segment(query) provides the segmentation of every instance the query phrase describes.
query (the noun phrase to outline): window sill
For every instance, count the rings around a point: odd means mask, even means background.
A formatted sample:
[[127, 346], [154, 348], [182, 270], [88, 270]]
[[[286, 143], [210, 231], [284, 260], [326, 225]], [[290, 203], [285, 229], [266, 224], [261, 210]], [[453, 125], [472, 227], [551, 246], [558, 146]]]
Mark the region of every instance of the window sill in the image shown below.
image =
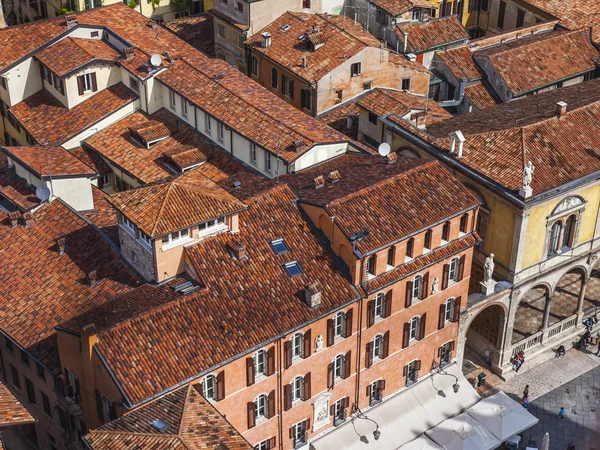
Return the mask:
[[188, 239], [182, 239], [170, 242], [171, 243], [163, 243], [161, 247], [162, 251], [166, 251], [176, 247], [190, 243], [194, 241], [194, 239], [190, 237], [186, 238]]
[[291, 364], [294, 365], [304, 360], [301, 356], [293, 356], [292, 359]]
[[409, 256], [405, 256], [405, 260], [404, 263], [407, 263], [413, 260], [413, 258]]
[[143, 240], [141, 239], [137, 239], [137, 240], [144, 249], [150, 253], [152, 253], [152, 247]]
[[135, 238], [135, 234], [134, 230], [133, 230], [125, 225], [124, 224], [120, 224], [121, 229], [122, 229], [126, 232], [131, 236]]
[[344, 341], [345, 338], [341, 335], [335, 335], [334, 338], [334, 345], [339, 343], [343, 341]]
[[386, 265], [386, 272], [388, 272], [394, 269], [396, 267], [391, 265]]
[[198, 238], [202, 238], [219, 232], [224, 231], [228, 229], [228, 226], [225, 224], [220, 224], [220, 225], [203, 230], [198, 232]]

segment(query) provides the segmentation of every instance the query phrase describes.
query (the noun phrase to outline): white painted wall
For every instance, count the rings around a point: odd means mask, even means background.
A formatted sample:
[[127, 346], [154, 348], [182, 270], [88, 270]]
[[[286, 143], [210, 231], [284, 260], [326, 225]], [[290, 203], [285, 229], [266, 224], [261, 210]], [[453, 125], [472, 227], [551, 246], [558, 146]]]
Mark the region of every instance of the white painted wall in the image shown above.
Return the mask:
[[[84, 69], [69, 76], [64, 80], [67, 106], [70, 109], [97, 94], [105, 89], [118, 83], [122, 80], [122, 75], [120, 67], [112, 64], [100, 63], [89, 65]], [[81, 75], [96, 73], [97, 85], [97, 91], [85, 91], [83, 95], [79, 95], [77, 82], [77, 78]]]
[[37, 92], [42, 88], [42, 81], [39, 63], [32, 58], [28, 58], [9, 70], [5, 75], [7, 81], [8, 97], [3, 99], [10, 107], [22, 101]]
[[290, 171], [299, 171], [305, 169], [322, 162], [343, 154], [347, 151], [348, 143], [340, 143], [338, 144], [330, 144], [320, 145], [318, 144], [314, 146], [290, 165]]

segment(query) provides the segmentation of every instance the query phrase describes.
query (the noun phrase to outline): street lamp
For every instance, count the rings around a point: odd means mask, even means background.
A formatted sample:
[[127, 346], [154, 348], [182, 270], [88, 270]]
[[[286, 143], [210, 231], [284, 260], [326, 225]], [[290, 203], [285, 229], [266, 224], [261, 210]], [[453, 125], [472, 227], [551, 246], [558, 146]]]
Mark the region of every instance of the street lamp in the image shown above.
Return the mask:
[[376, 428], [373, 434], [374, 439], [377, 440], [381, 437], [381, 433], [379, 430], [379, 424], [374, 420], [368, 417], [359, 409], [357, 405], [355, 405], [356, 417], [362, 419], [367, 420], [374, 423], [376, 426]]
[[454, 375], [446, 372], [440, 365], [437, 361], [433, 360], [432, 363], [431, 367], [431, 371], [435, 371], [437, 373], [454, 377], [456, 381], [453, 385], [453, 389], [454, 393], [458, 393], [460, 386], [458, 378]]

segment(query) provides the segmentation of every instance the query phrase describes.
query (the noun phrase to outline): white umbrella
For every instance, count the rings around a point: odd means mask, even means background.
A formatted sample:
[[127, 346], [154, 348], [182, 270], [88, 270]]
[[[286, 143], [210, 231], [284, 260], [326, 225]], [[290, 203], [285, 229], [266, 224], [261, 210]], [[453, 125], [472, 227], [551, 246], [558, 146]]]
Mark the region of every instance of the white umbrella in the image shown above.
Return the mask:
[[549, 434], [550, 433], [546, 432], [543, 438], [542, 444], [540, 450], [549, 450]]
[[432, 429], [428, 430], [425, 434], [445, 450], [489, 450], [497, 448], [501, 443], [488, 429], [468, 414], [463, 412], [462, 414], [446, 420]]

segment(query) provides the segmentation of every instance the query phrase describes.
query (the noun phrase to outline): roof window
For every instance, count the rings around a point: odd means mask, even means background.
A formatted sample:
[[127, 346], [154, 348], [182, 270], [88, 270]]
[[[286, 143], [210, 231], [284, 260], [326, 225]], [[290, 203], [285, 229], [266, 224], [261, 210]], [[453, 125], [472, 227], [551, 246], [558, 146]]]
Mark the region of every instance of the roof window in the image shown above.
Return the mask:
[[160, 419], [156, 419], [149, 424], [158, 431], [163, 432], [167, 430], [169, 426], [166, 422]]
[[302, 275], [303, 273], [302, 269], [297, 261], [292, 261], [285, 263], [284, 266], [289, 276], [293, 277], [295, 276]]
[[279, 238], [272, 241], [271, 240], [271, 245], [275, 253], [279, 255], [284, 253], [289, 252], [289, 249], [283, 239], [284, 238]]

